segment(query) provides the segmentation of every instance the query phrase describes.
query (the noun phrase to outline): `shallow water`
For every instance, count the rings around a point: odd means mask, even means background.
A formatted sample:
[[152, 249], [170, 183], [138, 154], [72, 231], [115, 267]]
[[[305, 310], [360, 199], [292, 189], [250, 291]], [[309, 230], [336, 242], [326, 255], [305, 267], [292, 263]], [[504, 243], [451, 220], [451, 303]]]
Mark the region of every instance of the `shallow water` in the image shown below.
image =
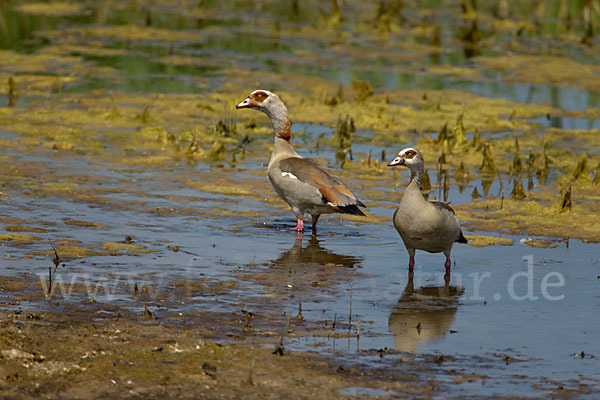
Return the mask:
[[[307, 234], [300, 240], [293, 231], [277, 230], [293, 226], [286, 210], [273, 210], [268, 204], [232, 198], [228, 204], [235, 209], [252, 207], [274, 216], [265, 218], [207, 219], [190, 216], [164, 216], [89, 205], [48, 197], [32, 201], [25, 197], [10, 197], [1, 203], [0, 215], [50, 223], [54, 232], [42, 235], [55, 240], [70, 238], [86, 243], [121, 241], [130, 234], [135, 242], [157, 251], [145, 254], [89, 257], [68, 261], [55, 272], [57, 303], [93, 298], [100, 303], [115, 304], [141, 311], [145, 304], [162, 318], [183, 313], [182, 321], [197, 311], [236, 312], [240, 307], [253, 313], [279, 316], [280, 322], [297, 314], [299, 303], [307, 325], [331, 325], [337, 319], [339, 332], [349, 332], [352, 337], [337, 337], [332, 331], [324, 337], [310, 335], [286, 339], [286, 348], [331, 353], [343, 360], [390, 367], [407, 353], [416, 354], [416, 360], [427, 355], [443, 355], [448, 360], [440, 363], [438, 379], [443, 379], [448, 370], [458, 369], [483, 376], [478, 383], [464, 383], [466, 393], [535, 395], [558, 382], [578, 381], [581, 377], [599, 380], [597, 338], [600, 333], [600, 322], [589, 312], [600, 305], [597, 289], [600, 270], [597, 245], [571, 240], [554, 248], [533, 248], [519, 242], [524, 237], [511, 235], [512, 247], [494, 246], [482, 249], [456, 244], [450, 287], [444, 288], [442, 255], [418, 252], [413, 288], [408, 285], [406, 253], [392, 225], [358, 225], [332, 217], [323, 218], [317, 238]], [[4, 274], [35, 279], [47, 285], [49, 257], [19, 258], [33, 250], [48, 250], [47, 240], [22, 248], [4, 247]], [[168, 185], [145, 190], [142, 208], [179, 208], [182, 203], [159, 197], [166, 194], [186, 197], [186, 207], [201, 209], [223, 201], [217, 196]], [[201, 277], [220, 282], [233, 280], [239, 283], [215, 297], [194, 291], [168, 295], [174, 285]], [[15, 300], [10, 296], [3, 299], [4, 307], [50, 310], [57, 308], [40, 300]], [[161, 288], [161, 295], [142, 302], [131, 295], [131, 287], [122, 288], [125, 283]], [[98, 230], [63, 225], [67, 215], [71, 219], [99, 222], [109, 225]], [[136, 186], [145, 187], [161, 180], [157, 174], [135, 175]], [[136, 199], [135, 194], [114, 194], [105, 196], [118, 202]], [[69, 293], [71, 283], [85, 284], [89, 293]], [[398, 351], [381, 358], [370, 356], [372, 351], [385, 348]], [[392, 210], [375, 207], [370, 213], [391, 217]], [[111, 177], [117, 170], [94, 170], [97, 175]], [[193, 174], [195, 170], [182, 166], [179, 175]], [[539, 388], [531, 387], [543, 378], [550, 380]], [[533, 264], [529, 275], [527, 257], [532, 257]], [[352, 305], [351, 327], [347, 322]], [[177, 254], [167, 246], [178, 246]], [[164, 295], [169, 303], [160, 305]], [[546, 294], [541, 282], [548, 283]], [[360, 319], [360, 337], [356, 337]]]
[[[296, 321], [291, 334], [285, 336], [285, 349], [318, 351], [339, 362], [410, 371], [419, 369], [419, 361], [439, 357], [439, 365], [432, 377], [443, 384], [455, 384], [452, 396], [543, 396], [558, 386], [600, 388], [600, 322], [594, 315], [600, 304], [600, 244], [559, 237], [548, 238], [556, 248], [535, 248], [524, 243], [529, 235], [501, 235], [512, 240], [512, 246], [454, 246], [451, 281], [446, 287], [443, 277], [443, 255], [417, 252], [414, 282], [408, 282], [406, 251], [391, 223], [394, 202], [385, 196], [367, 209], [373, 216], [391, 219], [383, 224], [328, 215], [320, 220], [318, 236], [298, 236], [286, 229], [295, 225], [289, 210], [269, 192], [265, 168], [269, 153], [251, 153], [234, 168], [227, 162], [188, 162], [178, 159], [168, 163], [136, 168], [118, 160], [102, 161], [89, 154], [63, 154], [44, 148], [28, 153], [8, 147], [1, 156], [14, 158], [15, 165], [40, 170], [29, 186], [12, 186], [11, 181], [0, 188], [0, 213], [3, 228], [16, 225], [49, 229], [27, 244], [0, 241], [2, 274], [32, 283], [23, 291], [0, 291], [2, 308], [59, 311], [66, 302], [112, 304], [142, 312], [146, 307], [163, 320], [178, 324], [203, 323], [204, 313], [239, 316], [241, 310], [255, 314], [250, 333], [236, 320], [216, 330], [215, 340], [253, 340], [252, 335], [272, 342], [292, 319]], [[237, 18], [197, 21], [181, 16], [153, 15], [154, 28], [235, 27], [224, 32], [212, 30], [204, 42], [171, 46], [151, 39], [132, 45], [132, 54], [113, 56], [84, 54], [84, 61], [118, 70], [115, 76], [88, 77], [63, 88], [64, 92], [94, 96], [92, 89], [109, 88], [134, 93], [210, 93], [228, 81], [223, 69], [243, 66], [250, 70], [312, 76], [347, 85], [354, 79], [368, 80], [375, 89], [457, 89], [491, 98], [550, 105], [565, 112], [599, 107], [600, 94], [561, 86], [499, 82], [499, 74], [489, 73], [477, 80], [440, 77], [394, 67], [386, 60], [374, 66], [370, 60], [350, 51], [340, 54], [317, 54], [329, 44], [306, 34], [283, 45], [279, 36], [263, 31], [254, 36], [237, 26]], [[13, 2], [0, 6], [15, 38], [0, 42], [1, 47], [33, 53], [52, 42], [37, 35], [36, 30], [85, 26], [95, 21], [96, 16], [56, 17], [23, 16], [12, 11]], [[315, 149], [315, 141], [333, 136], [334, 128], [302, 121], [291, 127], [300, 153], [321, 158], [335, 169], [335, 149], [326, 144]], [[98, 253], [66, 256], [54, 273], [54, 297], [45, 298], [40, 291], [48, 286], [48, 269], [52, 264], [51, 241], [69, 240]], [[383, 149], [392, 154], [406, 143], [394, 143], [395, 149], [371, 143], [371, 130], [358, 127], [352, 149], [354, 159], [378, 158]], [[241, 195], [225, 194], [191, 186], [188, 182], [211, 182], [217, 177], [256, 185], [256, 192]], [[557, 116], [532, 118], [540, 128], [599, 129], [598, 119]], [[446, 197], [454, 205], [468, 204], [475, 185], [482, 192], [481, 179], [471, 179], [462, 191], [452, 183]], [[211, 58], [204, 66], [174, 66], [157, 61], [169, 54]], [[112, 9], [104, 24], [135, 23], [146, 14]], [[37, 192], [38, 184], [78, 182], [72, 191]], [[442, 57], [442, 62], [472, 68], [456, 47]], [[350, 388], [343, 395], [392, 396], [380, 389]], [[399, 197], [401, 188], [393, 188], [371, 181], [369, 189]], [[106, 49], [124, 48], [120, 40], [99, 38]], [[458, 383], [453, 379], [457, 370], [476, 377]], [[489, 198], [501, 192], [500, 182], [495, 180], [489, 188]], [[351, 188], [367, 189], [359, 179], [347, 179]], [[267, 147], [271, 137], [258, 137], [254, 145]], [[0, 138], [11, 139], [21, 136], [2, 129]], [[28, 108], [28, 96], [21, 96], [16, 107]], [[98, 226], [76, 225], [66, 220], [88, 221]], [[409, 175], [403, 170], [395, 177], [405, 183]], [[434, 188], [430, 198], [443, 199], [441, 191]], [[371, 53], [374, 43], [357, 39]], [[309, 53], [305, 59], [294, 55], [299, 49]], [[108, 242], [141, 247], [109, 247]], [[432, 183], [438, 179], [434, 168], [430, 168]], [[488, 233], [468, 230], [467, 236]], [[582, 151], [598, 152], [593, 146]]]

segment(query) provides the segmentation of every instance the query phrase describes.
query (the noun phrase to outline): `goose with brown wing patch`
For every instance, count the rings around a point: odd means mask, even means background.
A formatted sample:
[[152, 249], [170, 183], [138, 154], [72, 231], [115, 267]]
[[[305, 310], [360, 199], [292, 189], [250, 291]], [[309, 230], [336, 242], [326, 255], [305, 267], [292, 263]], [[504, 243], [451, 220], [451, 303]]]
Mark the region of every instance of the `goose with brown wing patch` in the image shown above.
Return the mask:
[[365, 216], [359, 207], [366, 207], [352, 192], [331, 170], [321, 163], [313, 159], [303, 157], [296, 152], [290, 142], [290, 125], [287, 108], [277, 95], [266, 90], [255, 90], [245, 100], [238, 104], [235, 108], [252, 108], [263, 112], [270, 118], [275, 135], [273, 151], [268, 166], [268, 177], [276, 192], [292, 209], [297, 219], [297, 226], [291, 229], [299, 231], [304, 231], [303, 217], [306, 212], [312, 216], [312, 231], [316, 234], [316, 225], [321, 214], [334, 213], [342, 213]]
[[437, 201], [427, 201], [423, 195], [421, 189], [425, 169], [423, 156], [416, 148], [405, 148], [399, 152], [398, 156], [387, 166], [407, 166], [411, 172], [411, 179], [400, 201], [399, 206], [393, 217], [393, 222], [405, 245], [409, 254], [409, 273], [412, 274], [415, 262], [414, 258], [416, 249], [422, 250], [432, 253], [444, 252], [446, 258], [445, 267], [448, 278], [451, 266], [450, 254], [454, 243], [468, 243], [463, 234], [459, 222], [454, 211], [449, 204]]

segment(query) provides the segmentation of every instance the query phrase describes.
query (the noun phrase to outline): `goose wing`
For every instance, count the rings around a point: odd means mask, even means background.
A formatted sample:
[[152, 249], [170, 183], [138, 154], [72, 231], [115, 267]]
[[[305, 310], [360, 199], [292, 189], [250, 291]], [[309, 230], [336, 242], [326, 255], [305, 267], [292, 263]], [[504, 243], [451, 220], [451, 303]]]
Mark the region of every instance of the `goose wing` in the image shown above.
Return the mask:
[[[432, 204], [438, 209], [443, 212], [450, 212], [456, 217], [455, 211], [453, 209], [450, 205], [450, 204], [446, 202], [434, 201], [430, 201], [431, 205]], [[466, 243], [468, 242], [463, 233], [461, 228], [459, 232], [459, 236], [456, 240], [456, 242], [461, 243]]]
[[290, 157], [280, 161], [279, 165], [282, 172], [291, 174], [301, 181], [318, 189], [325, 201], [331, 203], [343, 212], [358, 215], [365, 215], [357, 206], [366, 207], [351, 191], [329, 168], [317, 161], [309, 158]]

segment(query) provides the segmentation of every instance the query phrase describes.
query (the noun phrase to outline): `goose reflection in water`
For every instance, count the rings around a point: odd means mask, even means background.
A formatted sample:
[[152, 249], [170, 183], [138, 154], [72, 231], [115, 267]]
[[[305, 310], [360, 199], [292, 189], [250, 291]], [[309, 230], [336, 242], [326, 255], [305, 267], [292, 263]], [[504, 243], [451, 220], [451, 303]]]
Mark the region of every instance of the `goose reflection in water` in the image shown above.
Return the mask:
[[320, 296], [337, 296], [339, 290], [356, 276], [363, 260], [361, 256], [338, 254], [320, 245], [322, 242], [314, 235], [309, 239], [297, 239], [292, 247], [284, 251], [275, 259], [270, 262], [268, 269], [253, 269], [249, 278], [265, 288], [271, 296], [282, 296], [287, 299], [290, 295], [290, 288], [293, 288], [294, 302], [311, 301]]
[[303, 247], [303, 241], [301, 237], [297, 238], [294, 246], [290, 249], [284, 252], [276, 259], [272, 261], [274, 266], [300, 266], [304, 265], [329, 266], [352, 268], [356, 266], [362, 262], [362, 257], [358, 257], [354, 256], [337, 254], [321, 246], [319, 241], [315, 235], [312, 235], [305, 246]]
[[448, 280], [444, 286], [423, 286], [415, 290], [413, 280], [410, 279], [402, 295], [390, 315], [388, 323], [390, 330], [394, 336], [396, 350], [412, 353], [416, 353], [420, 344], [440, 338], [449, 331], [454, 321], [458, 303], [458, 299], [464, 292], [464, 288], [449, 285]]

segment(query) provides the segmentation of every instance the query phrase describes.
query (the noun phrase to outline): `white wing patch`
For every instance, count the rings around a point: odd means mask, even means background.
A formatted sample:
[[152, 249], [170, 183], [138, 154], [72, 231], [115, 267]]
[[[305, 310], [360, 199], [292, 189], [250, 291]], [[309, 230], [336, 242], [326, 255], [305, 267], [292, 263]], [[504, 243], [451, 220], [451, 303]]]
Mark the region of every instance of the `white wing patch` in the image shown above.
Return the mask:
[[285, 177], [285, 176], [289, 176], [292, 179], [294, 179], [298, 180], [298, 178], [296, 176], [289, 172], [282, 172], [281, 175]]

